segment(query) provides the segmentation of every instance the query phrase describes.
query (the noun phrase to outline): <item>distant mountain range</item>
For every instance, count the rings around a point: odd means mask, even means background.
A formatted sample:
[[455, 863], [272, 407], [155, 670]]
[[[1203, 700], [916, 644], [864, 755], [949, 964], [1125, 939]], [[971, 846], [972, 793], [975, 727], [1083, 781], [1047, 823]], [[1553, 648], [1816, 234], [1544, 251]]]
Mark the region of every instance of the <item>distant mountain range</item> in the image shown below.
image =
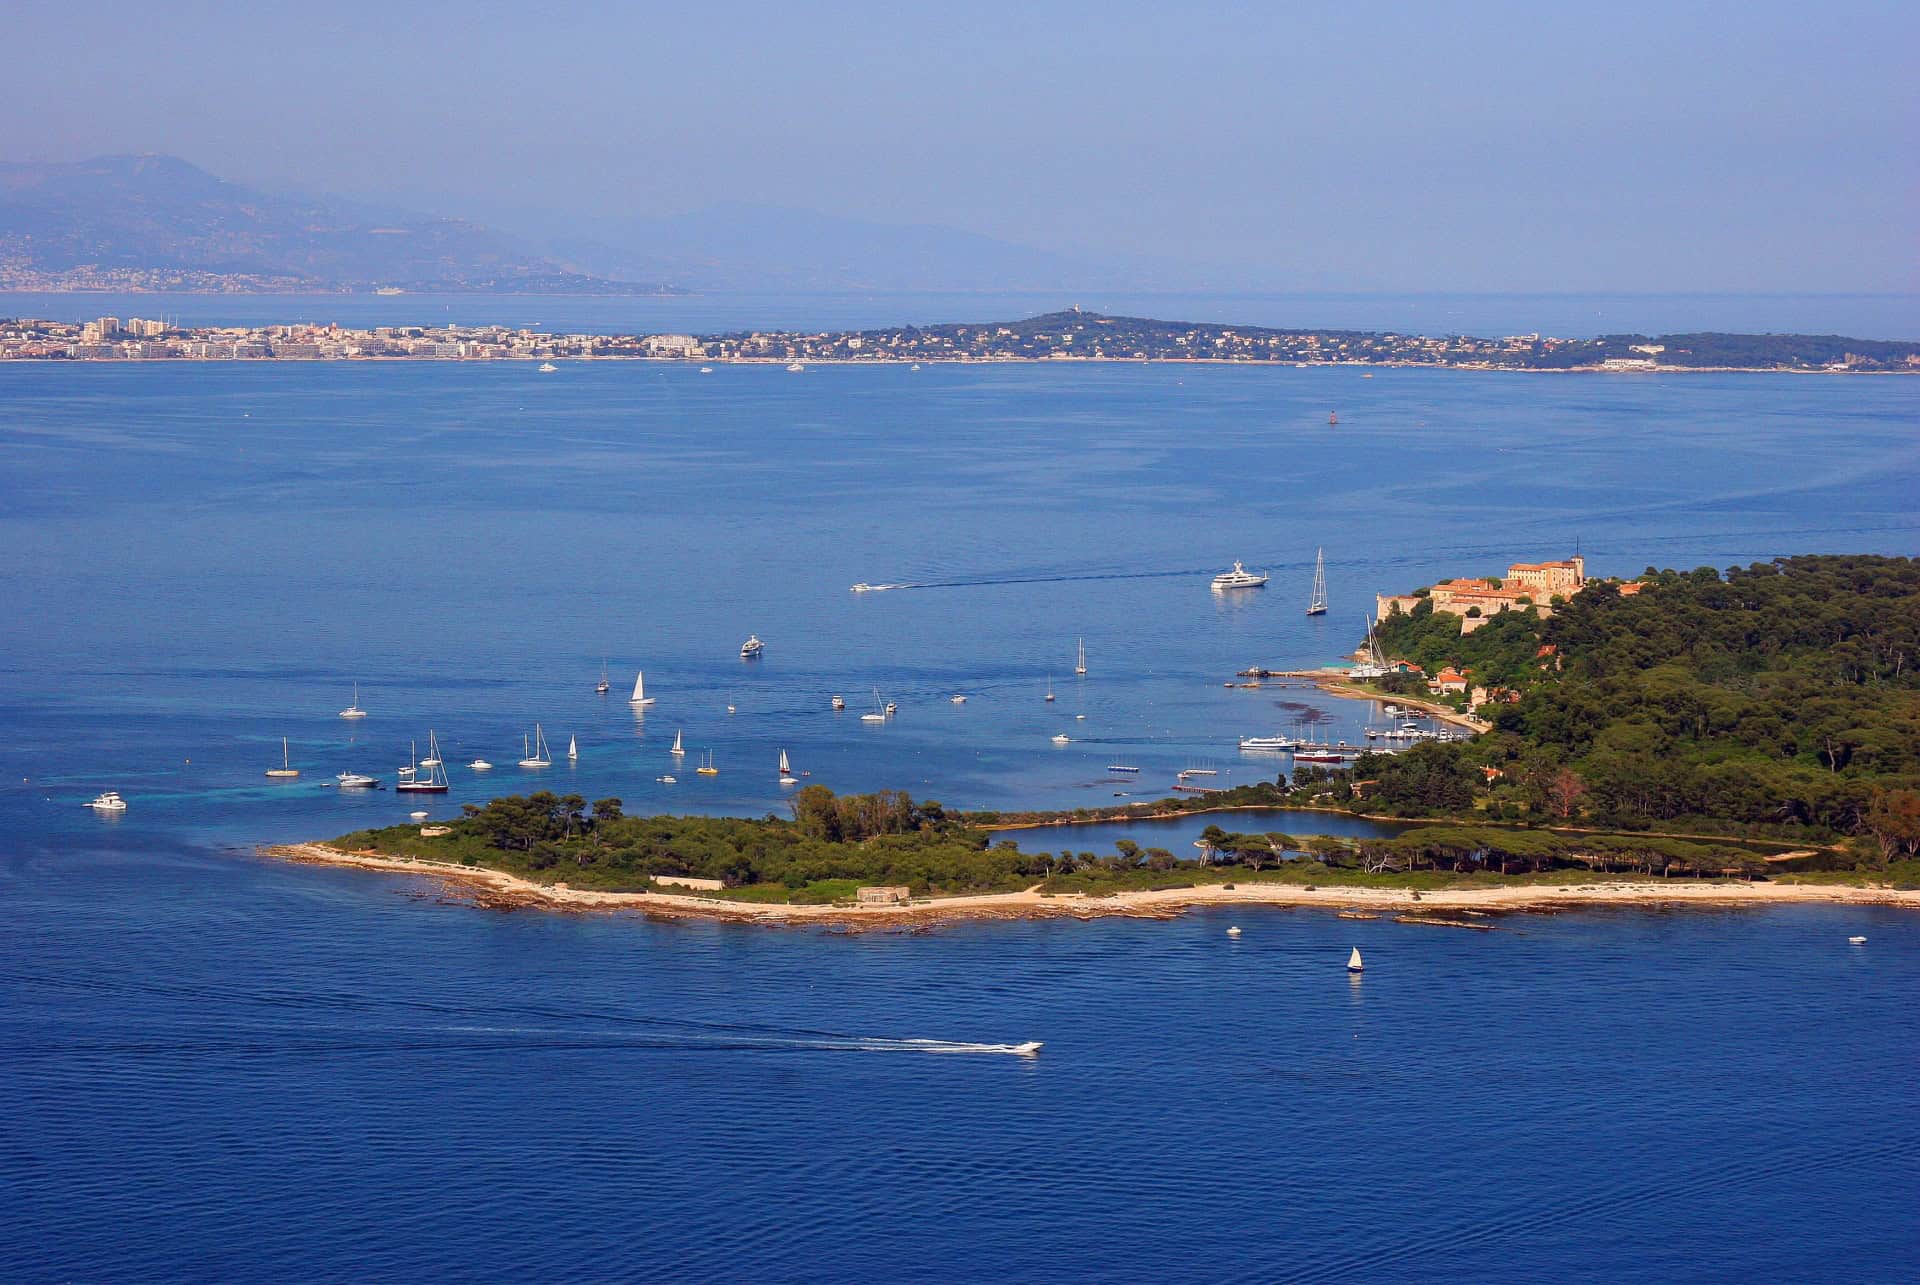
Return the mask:
[[[1206, 272], [1145, 259], [1080, 258], [947, 227], [889, 224], [772, 206], [730, 204], [675, 216], [597, 216], [573, 210], [500, 210], [493, 221], [535, 230], [527, 236], [466, 219], [438, 217], [326, 196], [275, 194], [232, 183], [176, 157], [143, 154], [65, 163], [0, 162], [0, 290], [152, 290], [242, 292], [366, 291], [544, 293], [655, 293], [694, 290], [893, 291], [1189, 288], [1209, 284]], [[1243, 272], [1217, 274], [1221, 284], [1247, 285]]]
[[461, 219], [435, 218], [336, 200], [267, 194], [227, 181], [175, 157], [113, 156], [72, 163], [0, 163], [0, 289], [100, 289], [258, 291], [263, 292], [399, 289], [410, 291], [534, 293], [658, 293], [665, 287], [586, 273], [510, 235]]

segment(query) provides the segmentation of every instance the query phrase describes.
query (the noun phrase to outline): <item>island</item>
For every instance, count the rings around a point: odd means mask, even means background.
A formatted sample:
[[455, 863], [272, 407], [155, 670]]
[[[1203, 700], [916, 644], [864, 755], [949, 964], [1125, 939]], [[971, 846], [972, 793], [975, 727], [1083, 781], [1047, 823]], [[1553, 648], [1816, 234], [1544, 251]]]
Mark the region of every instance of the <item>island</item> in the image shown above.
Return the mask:
[[1564, 338], [1531, 334], [1486, 338], [1461, 335], [1426, 336], [1374, 331], [1294, 329], [1100, 315], [1075, 308], [1014, 321], [911, 326], [836, 332], [745, 331], [717, 334], [561, 333], [493, 325], [397, 325], [353, 328], [336, 325], [183, 326], [159, 319], [100, 317], [87, 323], [21, 318], [0, 321], [0, 360], [600, 360], [861, 365], [1002, 362], [1178, 362], [1278, 367], [1351, 366], [1571, 372], [1772, 371], [1879, 374], [1920, 372], [1920, 343], [1858, 339], [1831, 335], [1751, 335], [1712, 333]]
[[[1604, 902], [1746, 904], [1823, 900], [1920, 906], [1920, 561], [1903, 557], [1798, 556], [1731, 570], [1650, 570], [1631, 582], [1573, 579], [1572, 563], [1517, 565], [1568, 590], [1480, 617], [1436, 608], [1432, 587], [1395, 600], [1375, 630], [1376, 648], [1402, 665], [1365, 662], [1347, 687], [1381, 700], [1411, 689], [1434, 695], [1425, 674], [1457, 674], [1473, 681], [1438, 695], [1461, 710], [1474, 701], [1487, 730], [1471, 738], [1361, 754], [1343, 768], [1303, 764], [1268, 781], [1131, 809], [1041, 813], [961, 812], [893, 790], [841, 796], [818, 784], [797, 790], [786, 817], [627, 816], [620, 800], [540, 793], [496, 799], [445, 825], [392, 827], [266, 851], [277, 857], [430, 875], [483, 903], [868, 926], [949, 918], [1166, 914], [1203, 904], [1285, 904], [1485, 927], [1461, 916]], [[1217, 812], [1192, 857], [1121, 840], [1110, 852], [1075, 851], [1074, 823]], [[1238, 811], [1309, 808], [1409, 823], [1394, 837], [1342, 838], [1228, 829]]]

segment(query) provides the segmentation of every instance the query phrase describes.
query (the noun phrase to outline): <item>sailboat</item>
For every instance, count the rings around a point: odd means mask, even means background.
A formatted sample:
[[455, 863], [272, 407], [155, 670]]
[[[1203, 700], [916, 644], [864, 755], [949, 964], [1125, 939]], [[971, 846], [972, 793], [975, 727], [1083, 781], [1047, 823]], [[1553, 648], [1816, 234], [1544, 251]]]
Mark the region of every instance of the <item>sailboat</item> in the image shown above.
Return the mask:
[[877, 688], [873, 691], [874, 699], [874, 709], [870, 712], [860, 715], [861, 722], [880, 723], [886, 722], [887, 712]]
[[349, 706], [339, 712], [339, 717], [350, 719], [357, 719], [367, 717], [366, 711], [358, 706], [357, 680], [353, 688], [353, 700]]
[[1057, 698], [1053, 688], [1053, 680], [1049, 678], [1045, 697], [1045, 701], [1050, 703], [1056, 701]]
[[[395, 786], [396, 792], [419, 793], [448, 793], [449, 784], [443, 767], [435, 733], [430, 729], [428, 758], [417, 762], [405, 772]], [[419, 776], [419, 772], [423, 767], [428, 772], [426, 777]]]
[[577, 761], [579, 757], [579, 752], [577, 746], [577, 737], [570, 735], [567, 757], [570, 761]]
[[610, 682], [606, 664], [603, 660], [603, 668], [602, 675], [595, 688], [597, 694], [607, 694], [610, 690]]
[[541, 727], [537, 722], [534, 737], [531, 743], [523, 735], [523, 756], [518, 765], [524, 768], [542, 768], [551, 766], [550, 752], [545, 741]]
[[1083, 637], [1078, 643], [1076, 666], [1075, 671], [1076, 675], [1086, 675], [1087, 671], [1086, 656]]
[[684, 757], [686, 752], [683, 746], [683, 736], [681, 730], [677, 729], [674, 742], [670, 750], [671, 754], [677, 757]]
[[704, 762], [696, 768], [697, 774], [710, 776], [718, 774], [718, 768], [713, 764], [713, 751], [708, 751]]
[[654, 703], [654, 699], [645, 695], [644, 688], [644, 671], [637, 671], [633, 692], [628, 703], [635, 707], [643, 707]]
[[1305, 613], [1310, 616], [1325, 614], [1328, 608], [1326, 588], [1324, 560], [1324, 550], [1316, 548], [1316, 571], [1309, 605]]
[[279, 769], [268, 769], [265, 774], [268, 778], [294, 778], [300, 775], [299, 770], [291, 768], [287, 741], [283, 736], [283, 767]]
[[779, 755], [779, 782], [784, 785], [797, 783], [797, 777], [794, 776], [787, 753], [783, 748]]
[[1363, 964], [1360, 952], [1354, 946], [1347, 964], [1347, 970], [1351, 973], [1358, 973], [1363, 971]]

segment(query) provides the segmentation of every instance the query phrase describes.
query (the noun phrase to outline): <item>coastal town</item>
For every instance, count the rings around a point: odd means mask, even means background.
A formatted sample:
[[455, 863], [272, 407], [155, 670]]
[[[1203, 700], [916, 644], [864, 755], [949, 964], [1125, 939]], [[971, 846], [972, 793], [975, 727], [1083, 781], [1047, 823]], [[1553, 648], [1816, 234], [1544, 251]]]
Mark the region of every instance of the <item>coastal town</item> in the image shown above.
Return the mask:
[[795, 365], [1046, 361], [1069, 362], [1195, 362], [1256, 365], [1432, 367], [1477, 370], [1569, 370], [1638, 373], [1685, 370], [1783, 370], [1810, 373], [1920, 373], [1920, 343], [1857, 340], [1831, 336], [1697, 334], [1655, 337], [1632, 335], [1579, 339], [1530, 334], [1488, 338], [1332, 330], [1298, 330], [1104, 316], [1075, 308], [1013, 322], [952, 324], [831, 332], [754, 331], [701, 335], [678, 333], [564, 333], [496, 325], [398, 325], [355, 327], [320, 322], [243, 326], [183, 325], [167, 319], [103, 316], [90, 320], [0, 319], [0, 360], [434, 360], [471, 361], [656, 360]]

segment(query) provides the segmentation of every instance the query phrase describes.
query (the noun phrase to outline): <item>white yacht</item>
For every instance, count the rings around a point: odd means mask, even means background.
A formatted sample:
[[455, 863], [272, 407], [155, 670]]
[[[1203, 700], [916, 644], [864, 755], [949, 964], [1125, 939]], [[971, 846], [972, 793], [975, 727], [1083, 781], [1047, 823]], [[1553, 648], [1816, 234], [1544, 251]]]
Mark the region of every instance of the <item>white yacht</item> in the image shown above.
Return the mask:
[[535, 733], [531, 742], [523, 735], [523, 756], [518, 765], [524, 768], [543, 768], [551, 766], [550, 751], [545, 741], [541, 727], [537, 722]]
[[966, 703], [968, 698], [963, 694], [956, 693], [950, 697], [950, 703], [958, 705]]
[[97, 811], [108, 812], [119, 812], [127, 810], [127, 802], [115, 791], [108, 790], [102, 793], [90, 802], [87, 806]]
[[542, 362], [537, 369], [539, 373], [555, 373], [559, 368], [550, 362]]
[[699, 374], [712, 374], [715, 369], [711, 366], [703, 366], [699, 368]]
[[1063, 733], [1054, 735], [1051, 739], [1053, 744], [1060, 745], [1070, 744], [1072, 738]]
[[1259, 587], [1263, 587], [1268, 583], [1269, 577], [1266, 573], [1256, 573], [1247, 571], [1240, 560], [1235, 560], [1232, 570], [1218, 574], [1212, 579], [1211, 586], [1214, 590], [1224, 590]]
[[646, 696], [644, 688], [644, 671], [637, 671], [635, 684], [629, 700], [630, 705], [636, 707], [644, 707], [654, 703], [654, 698]]
[[368, 789], [375, 788], [378, 784], [377, 779], [367, 775], [349, 772], [341, 772], [336, 777], [337, 787], [341, 789]]
[[359, 719], [367, 716], [366, 711], [358, 706], [357, 680], [353, 688], [353, 700], [349, 706], [339, 712], [339, 717], [350, 719]]
[[786, 370], [791, 373], [802, 373], [806, 369], [804, 364], [796, 361], [787, 365]]
[[751, 659], [759, 656], [764, 649], [764, 643], [754, 635], [750, 635], [749, 639], [741, 645], [740, 654], [743, 659]]
[[283, 766], [279, 769], [267, 769], [265, 775], [270, 778], [294, 778], [300, 775], [299, 769], [291, 769], [287, 739], [283, 737]]
[[865, 593], [874, 591], [874, 586], [864, 582], [858, 582], [850, 587], [850, 591], [856, 593]]
[[836, 711], [843, 711], [846, 707], [846, 703], [843, 697], [836, 694], [831, 699], [831, 708]]
[[1240, 750], [1291, 751], [1301, 747], [1303, 743], [1297, 738], [1284, 735], [1275, 736], [1256, 736], [1242, 738], [1239, 743]]
[[469, 769], [477, 772], [490, 770], [493, 766], [490, 761], [480, 758], [476, 758], [467, 765]]

